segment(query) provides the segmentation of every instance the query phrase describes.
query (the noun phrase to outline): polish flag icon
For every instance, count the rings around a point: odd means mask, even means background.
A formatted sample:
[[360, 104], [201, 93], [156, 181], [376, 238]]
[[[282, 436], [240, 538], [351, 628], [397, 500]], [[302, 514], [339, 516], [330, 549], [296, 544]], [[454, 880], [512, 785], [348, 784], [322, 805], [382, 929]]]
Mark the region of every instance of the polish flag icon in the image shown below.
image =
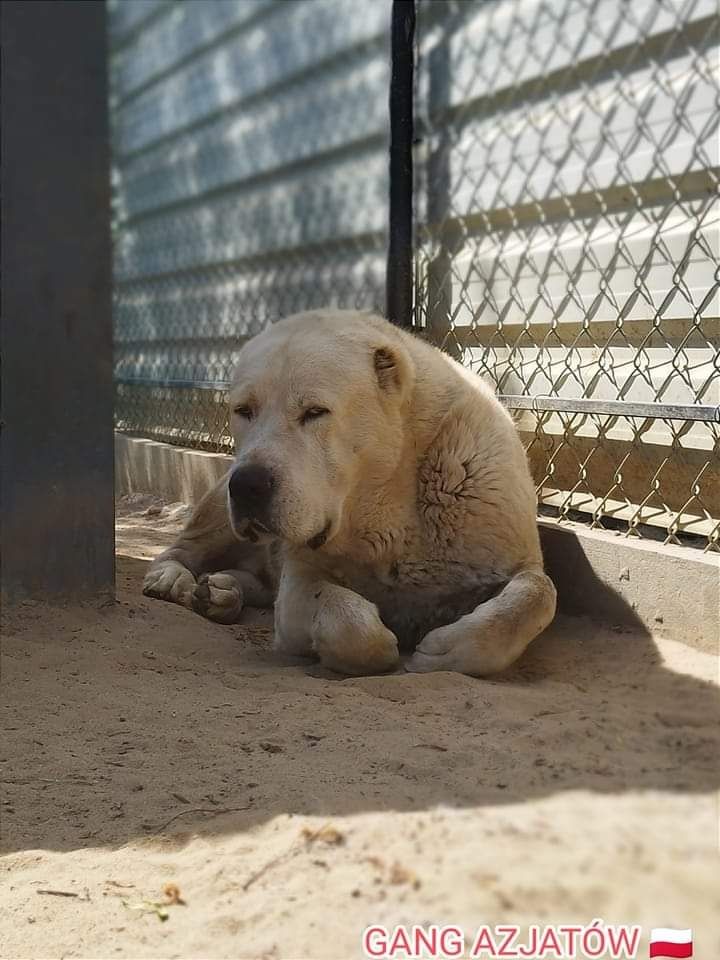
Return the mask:
[[691, 958], [693, 954], [692, 929], [687, 929], [655, 928], [651, 930], [649, 944], [649, 958], [682, 958]]

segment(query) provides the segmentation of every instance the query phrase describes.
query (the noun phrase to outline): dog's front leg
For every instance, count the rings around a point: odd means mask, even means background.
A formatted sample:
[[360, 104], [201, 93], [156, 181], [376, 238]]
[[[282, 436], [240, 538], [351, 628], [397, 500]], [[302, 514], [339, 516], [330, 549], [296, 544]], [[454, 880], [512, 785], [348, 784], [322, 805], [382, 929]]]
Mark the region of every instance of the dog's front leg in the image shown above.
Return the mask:
[[191, 608], [198, 577], [212, 570], [214, 562], [238, 544], [229, 526], [227, 511], [227, 478], [223, 477], [212, 490], [199, 501], [185, 527], [173, 545], [158, 556], [151, 564], [146, 574], [143, 585], [143, 594], [172, 602]]
[[556, 594], [555, 587], [539, 566], [534, 565], [518, 572], [498, 594], [455, 622], [432, 630], [422, 639], [406, 668], [414, 673], [440, 670], [461, 672], [473, 676], [491, 675], [506, 668], [518, 658], [530, 643], [553, 619], [556, 607]]
[[316, 654], [323, 665], [337, 672], [352, 675], [362, 675], [388, 671], [396, 667], [399, 659], [397, 638], [381, 621], [376, 606], [352, 590], [330, 582], [310, 566], [287, 558], [283, 569], [275, 610], [275, 647], [283, 652], [306, 656]]
[[143, 583], [143, 594], [150, 597], [176, 603], [191, 609], [193, 592], [197, 583], [195, 576], [187, 566], [170, 556], [162, 554], [152, 562], [145, 576]]

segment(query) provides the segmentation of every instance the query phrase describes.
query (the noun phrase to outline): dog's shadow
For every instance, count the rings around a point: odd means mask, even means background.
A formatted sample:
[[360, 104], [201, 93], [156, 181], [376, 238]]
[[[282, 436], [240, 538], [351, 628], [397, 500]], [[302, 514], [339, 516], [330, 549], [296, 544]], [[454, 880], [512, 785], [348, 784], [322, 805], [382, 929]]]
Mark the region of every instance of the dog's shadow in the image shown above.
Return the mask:
[[[248, 619], [262, 625], [220, 627], [175, 606], [138, 596], [144, 562], [124, 560], [127, 588], [108, 618], [119, 618], [126, 630], [121, 644], [100, 655], [82, 647], [82, 633], [70, 637], [80, 659], [74, 663], [58, 660], [57, 675], [72, 677], [41, 716], [17, 697], [17, 737], [30, 726], [42, 749], [19, 746], [17, 782], [5, 788], [17, 811], [12, 825], [5, 824], [5, 846], [62, 849], [118, 843], [165, 834], [242, 832], [277, 815], [292, 813], [329, 817], [371, 811], [419, 811], [444, 805], [462, 808], [521, 802], [566, 791], [707, 793], [719, 787], [720, 696], [707, 663], [713, 659], [679, 643], [666, 646], [674, 661], [663, 663], [656, 643], [626, 608], [609, 626], [562, 614], [507, 674], [485, 681], [448, 673], [341, 678], [308, 661], [280, 657], [271, 647], [271, 615], [249, 611]], [[65, 802], [84, 810], [81, 816], [63, 814]], [[32, 780], [55, 778], [62, 783], [38, 787]], [[108, 684], [108, 676], [123, 667], [117, 683]], [[88, 724], [88, 703], [96, 704]]]

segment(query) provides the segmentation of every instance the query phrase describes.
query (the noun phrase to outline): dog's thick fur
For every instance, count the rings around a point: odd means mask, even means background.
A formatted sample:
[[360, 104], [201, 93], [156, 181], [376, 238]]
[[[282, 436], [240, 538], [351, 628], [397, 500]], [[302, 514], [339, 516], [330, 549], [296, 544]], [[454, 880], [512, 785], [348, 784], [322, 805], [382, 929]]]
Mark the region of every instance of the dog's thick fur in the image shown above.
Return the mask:
[[[275, 645], [282, 651], [318, 657], [324, 665], [342, 673], [359, 674], [388, 670], [398, 665], [398, 643], [416, 648], [407, 668], [414, 671], [451, 670], [478, 676], [495, 673], [511, 664], [554, 617], [555, 589], [543, 570], [536, 520], [536, 499], [524, 452], [511, 418], [481, 380], [432, 346], [373, 315], [350, 311], [320, 311], [294, 315], [263, 331], [243, 348], [229, 396], [237, 462], [226, 478], [198, 504], [180, 538], [151, 565], [143, 587], [147, 594], [186, 605], [220, 623], [235, 622], [244, 605], [275, 605]], [[250, 466], [270, 478], [263, 503], [244, 504], [236, 488]], [[238, 480], [230, 496], [228, 482], [236, 471]]]

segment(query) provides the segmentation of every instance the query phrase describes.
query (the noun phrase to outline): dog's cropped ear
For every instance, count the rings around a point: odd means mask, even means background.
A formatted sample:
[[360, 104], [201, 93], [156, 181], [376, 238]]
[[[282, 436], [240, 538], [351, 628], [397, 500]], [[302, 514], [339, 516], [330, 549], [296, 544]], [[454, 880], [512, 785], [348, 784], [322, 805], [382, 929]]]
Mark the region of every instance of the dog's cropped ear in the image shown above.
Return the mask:
[[409, 359], [402, 348], [394, 346], [376, 347], [373, 354], [373, 362], [375, 374], [381, 390], [388, 392], [403, 393], [410, 388], [412, 379], [412, 367]]

